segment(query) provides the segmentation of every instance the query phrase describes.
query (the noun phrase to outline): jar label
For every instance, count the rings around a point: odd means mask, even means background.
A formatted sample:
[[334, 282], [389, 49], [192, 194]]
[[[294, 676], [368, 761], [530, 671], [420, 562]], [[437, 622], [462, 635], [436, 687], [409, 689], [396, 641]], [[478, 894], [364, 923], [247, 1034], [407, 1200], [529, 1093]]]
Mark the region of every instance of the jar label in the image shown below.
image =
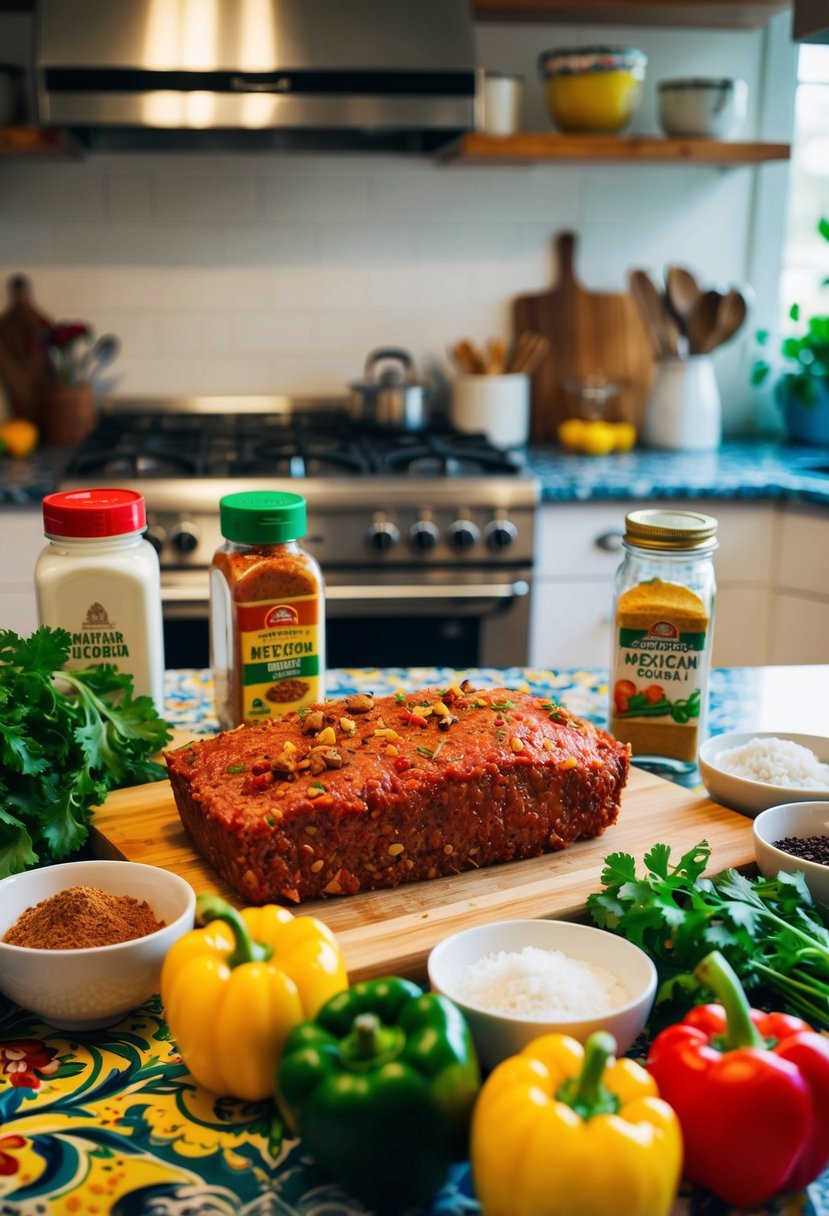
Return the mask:
[[239, 643], [243, 717], [247, 722], [284, 714], [322, 698], [319, 597], [309, 596], [270, 601], [236, 604]]
[[681, 629], [662, 617], [646, 629], [620, 628], [613, 677], [610, 728], [616, 738], [631, 745], [634, 757], [651, 756], [669, 757], [689, 763], [695, 760], [708, 670], [708, 629]]

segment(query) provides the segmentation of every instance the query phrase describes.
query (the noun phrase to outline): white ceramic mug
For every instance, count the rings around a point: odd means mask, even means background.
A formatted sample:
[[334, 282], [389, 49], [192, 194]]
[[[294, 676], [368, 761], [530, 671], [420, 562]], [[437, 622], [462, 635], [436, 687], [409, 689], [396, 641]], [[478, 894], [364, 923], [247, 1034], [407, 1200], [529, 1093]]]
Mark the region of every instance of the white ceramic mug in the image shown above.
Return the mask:
[[479, 85], [480, 104], [478, 129], [492, 135], [511, 135], [520, 129], [520, 117], [523, 83], [522, 77], [503, 73], [486, 71]]
[[451, 421], [456, 428], [465, 432], [484, 432], [492, 443], [499, 447], [514, 447], [526, 445], [529, 439], [530, 419], [530, 378], [521, 372], [501, 375], [466, 375], [457, 377], [452, 386], [451, 409]]
[[721, 400], [713, 363], [708, 354], [671, 358], [660, 361], [648, 394], [642, 431], [642, 440], [649, 447], [671, 450], [712, 450], [719, 446], [721, 439]]

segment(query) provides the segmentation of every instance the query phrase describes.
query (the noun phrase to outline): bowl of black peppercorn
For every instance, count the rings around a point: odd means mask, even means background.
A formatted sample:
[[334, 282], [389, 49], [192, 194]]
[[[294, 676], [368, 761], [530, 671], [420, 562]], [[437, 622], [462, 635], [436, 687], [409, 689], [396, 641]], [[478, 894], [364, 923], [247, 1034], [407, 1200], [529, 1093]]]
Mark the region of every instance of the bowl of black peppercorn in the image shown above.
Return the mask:
[[779, 804], [762, 812], [753, 820], [753, 830], [756, 862], [761, 872], [765, 877], [774, 877], [780, 872], [790, 873], [801, 872], [814, 901], [824, 910], [829, 910], [829, 800]]

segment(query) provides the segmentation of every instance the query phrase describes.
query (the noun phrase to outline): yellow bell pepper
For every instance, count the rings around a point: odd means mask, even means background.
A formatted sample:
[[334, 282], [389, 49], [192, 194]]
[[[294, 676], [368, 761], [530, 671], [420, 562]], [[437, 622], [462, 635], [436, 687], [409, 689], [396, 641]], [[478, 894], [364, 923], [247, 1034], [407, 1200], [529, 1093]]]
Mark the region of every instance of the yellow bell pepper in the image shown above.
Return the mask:
[[485, 1216], [597, 1216], [608, 1212], [616, 1216], [666, 1216], [672, 1210], [682, 1167], [682, 1141], [678, 1119], [670, 1106], [659, 1098], [655, 1082], [641, 1066], [628, 1059], [611, 1060], [617, 1048], [613, 1036], [601, 1030], [589, 1038], [584, 1048], [570, 1036], [555, 1034], [539, 1037], [518, 1054], [497, 1065], [484, 1084], [473, 1112], [471, 1135], [472, 1179]]
[[161, 977], [161, 997], [167, 1023], [187, 1067], [200, 1084], [218, 1094], [253, 1101], [273, 1096], [276, 1071], [286, 1036], [296, 1025], [313, 1017], [328, 999], [348, 987], [348, 978], [338, 945], [331, 929], [314, 917], [297, 917], [277, 904], [245, 909], [240, 913], [215, 895], [198, 896], [196, 918], [204, 927], [187, 932], [174, 944], [164, 959]]

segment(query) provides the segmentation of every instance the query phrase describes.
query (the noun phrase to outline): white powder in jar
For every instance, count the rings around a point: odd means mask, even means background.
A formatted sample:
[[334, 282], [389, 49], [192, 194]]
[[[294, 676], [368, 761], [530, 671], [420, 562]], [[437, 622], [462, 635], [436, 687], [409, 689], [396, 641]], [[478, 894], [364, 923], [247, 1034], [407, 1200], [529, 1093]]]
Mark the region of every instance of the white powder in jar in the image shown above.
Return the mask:
[[793, 741], [770, 737], [763, 738], [757, 737], [742, 745], [723, 750], [716, 758], [716, 763], [723, 771], [739, 777], [788, 788], [811, 789], [829, 789], [829, 765], [821, 763], [811, 750]]
[[615, 974], [601, 965], [574, 959], [561, 952], [526, 946], [519, 952], [496, 952], [466, 966], [461, 975], [457, 990], [459, 999], [492, 1012], [510, 1014], [538, 1019], [596, 1016], [625, 1004], [630, 998], [630, 993]]

